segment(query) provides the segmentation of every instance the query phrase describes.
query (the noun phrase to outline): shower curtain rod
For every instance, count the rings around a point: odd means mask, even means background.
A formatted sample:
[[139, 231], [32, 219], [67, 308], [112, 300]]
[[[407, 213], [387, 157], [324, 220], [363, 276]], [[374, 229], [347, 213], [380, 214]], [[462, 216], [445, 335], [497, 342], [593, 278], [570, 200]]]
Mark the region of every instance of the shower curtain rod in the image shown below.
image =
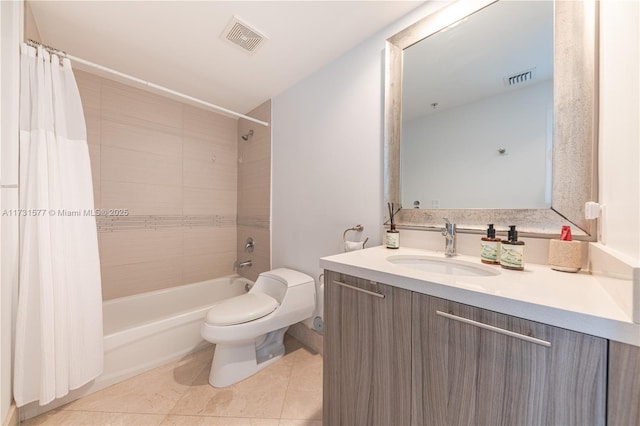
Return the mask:
[[59, 56], [65, 57], [73, 61], [102, 71], [137, 83], [148, 87], [195, 103], [237, 118], [242, 118], [255, 123], [268, 127], [269, 123], [225, 108], [182, 93], [130, 75], [121, 72], [71, 55], [66, 52], [33, 40], [28, 39], [26, 43], [34, 48], [40, 46], [48, 51]]

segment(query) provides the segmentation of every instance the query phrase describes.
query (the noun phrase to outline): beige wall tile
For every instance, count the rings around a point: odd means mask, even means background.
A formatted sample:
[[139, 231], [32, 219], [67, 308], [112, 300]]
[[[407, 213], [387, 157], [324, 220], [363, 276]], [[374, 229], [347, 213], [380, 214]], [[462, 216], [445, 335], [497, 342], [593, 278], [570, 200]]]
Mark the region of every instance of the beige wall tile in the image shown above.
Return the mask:
[[83, 109], [85, 116], [90, 115], [99, 116], [101, 107], [101, 91], [102, 79], [95, 75], [82, 71], [76, 69], [73, 71], [81, 98]]
[[203, 215], [222, 214], [236, 216], [237, 206], [237, 195], [236, 191], [228, 190], [218, 190], [184, 187], [184, 201], [183, 210], [185, 215]]
[[101, 179], [100, 156], [100, 145], [95, 145], [89, 144], [88, 146], [91, 165], [92, 179], [94, 195], [94, 207], [98, 210], [101, 205], [100, 199], [101, 201]]
[[170, 127], [178, 129], [182, 129], [182, 114], [183, 104], [173, 100], [109, 80], [103, 78], [102, 83], [101, 103], [103, 118], [110, 118], [132, 120], [141, 124], [150, 123], [163, 127]]
[[101, 125], [101, 144], [124, 149], [174, 157], [182, 157], [182, 138], [180, 132], [175, 130], [169, 131], [151, 126], [144, 127], [130, 122], [107, 120], [103, 118]]
[[221, 252], [214, 254], [205, 254], [190, 256], [184, 256], [183, 261], [183, 284], [187, 284], [234, 274], [235, 250], [233, 246], [229, 251]]
[[107, 181], [101, 181], [101, 208], [128, 209], [130, 215], [182, 215], [182, 190], [181, 186], [155, 185]]
[[184, 137], [184, 186], [199, 188], [214, 189], [233, 191], [237, 191], [237, 175], [238, 167], [236, 146], [227, 144], [223, 145], [200, 139], [189, 137]]
[[123, 265], [101, 266], [103, 300], [126, 296], [176, 286], [182, 283], [181, 275], [182, 257], [147, 262]]
[[270, 216], [270, 188], [262, 188], [240, 187], [238, 193], [238, 211], [240, 216]]
[[228, 227], [200, 227], [184, 230], [183, 284], [186, 284], [226, 276], [232, 274], [236, 257], [236, 226]]
[[258, 132], [248, 141], [239, 140], [238, 156], [243, 163], [248, 163], [260, 161], [270, 162], [271, 154], [271, 144], [270, 137], [260, 137], [259, 134], [263, 132], [254, 129], [254, 132]]
[[210, 254], [215, 255], [219, 253], [223, 253], [236, 250], [236, 237], [237, 231], [235, 226], [227, 227], [196, 227], [189, 229], [185, 229], [183, 233], [184, 253], [186, 257]]
[[[238, 167], [238, 216], [250, 221], [270, 217], [271, 154], [271, 127], [261, 126], [240, 118], [238, 122], [238, 134], [243, 135], [251, 129], [255, 132], [250, 140], [246, 141], [239, 140], [238, 154], [240, 159]], [[238, 226], [238, 260], [244, 260], [249, 254], [242, 249], [248, 235], [253, 237], [256, 245], [255, 251], [250, 256], [254, 266], [238, 271], [241, 275], [254, 281], [259, 274], [271, 268], [270, 229], [261, 227], [245, 226]], [[269, 100], [252, 111], [247, 115], [266, 121], [271, 122], [271, 104]]]
[[[230, 221], [237, 216], [266, 218], [270, 213], [270, 185], [271, 127], [265, 127], [243, 120], [236, 120], [217, 113], [194, 107], [87, 73], [77, 70], [77, 80], [84, 107], [93, 176], [94, 195], [96, 208], [127, 208], [130, 215], [221, 215]], [[130, 231], [102, 232], [99, 236], [105, 298], [110, 298], [223, 276], [234, 272], [234, 262], [245, 253], [238, 251], [238, 239], [244, 244], [246, 237], [231, 223], [218, 227], [173, 228], [156, 231]], [[254, 280], [259, 272], [270, 269], [269, 230], [265, 228], [247, 229], [257, 242], [257, 249], [252, 258], [254, 266], [249, 272]], [[266, 121], [271, 121], [271, 103], [266, 102], [248, 114]], [[251, 128], [255, 133], [249, 141], [239, 140], [239, 129], [245, 134]], [[238, 156], [244, 157], [239, 166]]]
[[87, 132], [87, 142], [91, 145], [100, 145], [101, 117], [101, 78], [86, 72], [74, 69], [74, 73], [81, 99]]
[[270, 161], [264, 161], [246, 162], [244, 161], [238, 165], [238, 186], [244, 188], [261, 188], [270, 189], [270, 176], [271, 172], [270, 167]]
[[101, 143], [101, 119], [99, 114], [97, 114], [85, 111], [85, 121], [87, 133], [87, 144], [99, 146]]
[[[268, 228], [263, 228], [248, 226], [238, 226], [238, 244], [237, 257], [238, 261], [252, 260], [252, 267], [238, 270], [238, 273], [245, 278], [255, 281], [260, 273], [270, 270], [271, 268], [270, 232]], [[253, 253], [249, 253], [243, 249], [245, 242], [248, 237], [253, 237], [255, 248]]]
[[192, 136], [221, 143], [235, 143], [237, 136], [237, 122], [234, 118], [227, 117], [221, 114], [188, 105], [184, 105], [184, 129], [185, 135]]
[[[251, 256], [252, 266], [248, 268], [243, 268], [238, 270], [238, 274], [248, 279], [253, 281], [257, 280], [259, 274], [263, 272], [267, 271], [271, 269], [270, 260], [265, 257]], [[241, 262], [249, 259], [246, 257], [239, 257], [237, 261]]]
[[107, 232], [103, 233], [100, 242], [100, 252], [101, 264], [105, 266], [120, 265], [147, 262], [164, 259], [177, 258], [183, 256], [183, 229], [146, 230], [138, 230]]
[[[268, 228], [262, 228], [247, 226], [238, 226], [237, 233], [238, 245], [237, 258], [240, 260], [252, 259], [258, 262], [252, 269], [256, 274], [270, 270], [270, 232]], [[244, 248], [246, 240], [250, 237], [254, 239], [254, 253], [248, 253]]]
[[[253, 130], [254, 134], [248, 141], [244, 141], [238, 138], [239, 147], [239, 157], [242, 157], [243, 162], [264, 161], [270, 162], [271, 152], [271, 126], [267, 127], [241, 119], [238, 122], [238, 135], [246, 134], [249, 130]], [[269, 122], [270, 122], [270, 102], [265, 103], [251, 112], [247, 115]]]
[[101, 173], [103, 181], [139, 183], [158, 185], [179, 186], [182, 184], [182, 161], [180, 157], [154, 154], [148, 152], [134, 151], [106, 145], [102, 146], [101, 157]]

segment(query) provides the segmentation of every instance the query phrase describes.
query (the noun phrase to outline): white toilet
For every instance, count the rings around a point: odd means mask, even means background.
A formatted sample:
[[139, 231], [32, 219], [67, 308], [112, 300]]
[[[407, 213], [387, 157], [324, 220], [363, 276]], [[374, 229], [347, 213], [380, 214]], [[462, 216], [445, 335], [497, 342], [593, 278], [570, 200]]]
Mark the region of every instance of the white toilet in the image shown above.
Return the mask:
[[248, 293], [225, 300], [211, 308], [201, 329], [201, 334], [204, 339], [216, 345], [208, 383], [215, 387], [225, 387], [240, 381], [254, 374], [282, 357], [284, 353], [283, 337], [288, 327], [312, 316], [315, 306], [315, 284], [313, 278], [300, 272], [284, 268], [280, 268], [260, 274], [256, 282]]

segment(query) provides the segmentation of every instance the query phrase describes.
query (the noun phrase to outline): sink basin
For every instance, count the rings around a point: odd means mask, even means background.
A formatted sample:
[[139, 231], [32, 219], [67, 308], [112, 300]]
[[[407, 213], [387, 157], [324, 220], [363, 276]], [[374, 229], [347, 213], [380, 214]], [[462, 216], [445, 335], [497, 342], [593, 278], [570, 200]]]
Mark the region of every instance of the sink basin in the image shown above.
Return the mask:
[[498, 269], [462, 260], [440, 257], [421, 255], [393, 255], [387, 257], [387, 261], [394, 264], [405, 267], [422, 271], [448, 275], [481, 277], [486, 276], [493, 276], [501, 274]]

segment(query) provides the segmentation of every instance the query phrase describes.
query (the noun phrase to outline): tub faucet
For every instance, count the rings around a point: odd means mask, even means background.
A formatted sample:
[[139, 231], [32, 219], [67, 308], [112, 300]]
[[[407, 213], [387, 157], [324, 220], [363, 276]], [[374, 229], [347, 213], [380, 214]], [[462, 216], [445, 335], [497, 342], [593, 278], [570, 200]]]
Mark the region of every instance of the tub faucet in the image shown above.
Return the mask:
[[448, 218], [442, 218], [446, 221], [445, 226], [442, 230], [442, 235], [446, 237], [445, 254], [446, 257], [452, 257], [457, 255], [456, 250], [456, 225], [451, 223]]
[[252, 260], [248, 260], [246, 261], [240, 262], [238, 263], [238, 267], [241, 269], [247, 267], [251, 267], [252, 265]]

